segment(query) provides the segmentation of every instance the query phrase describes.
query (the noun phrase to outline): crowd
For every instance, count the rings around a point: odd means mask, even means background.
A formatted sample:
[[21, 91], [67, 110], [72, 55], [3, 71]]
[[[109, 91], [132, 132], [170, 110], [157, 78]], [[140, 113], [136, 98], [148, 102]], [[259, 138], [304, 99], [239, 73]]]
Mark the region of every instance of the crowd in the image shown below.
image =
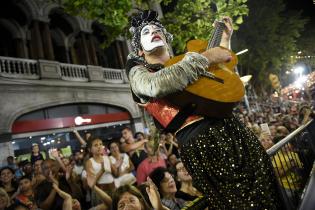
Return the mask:
[[[159, 135], [148, 136], [140, 132], [134, 134], [130, 128], [126, 127], [121, 132], [121, 139], [115, 141], [105, 142], [89, 133], [85, 133], [83, 138], [74, 127], [73, 132], [81, 145], [82, 149], [74, 152], [72, 156], [66, 158], [58, 149], [49, 149], [49, 158], [44, 158], [38, 144], [33, 144], [30, 159], [16, 163], [14, 157], [10, 156], [7, 159], [7, 166], [0, 168], [0, 210], [7, 209], [62, 209], [66, 210], [75, 209], [133, 209], [137, 210], [152, 209], [169, 209], [176, 210], [187, 206], [200, 205], [204, 202], [202, 194], [193, 186], [193, 181], [180, 159], [180, 149], [172, 133], [163, 133]], [[262, 106], [260, 112], [250, 111], [240, 107], [236, 112], [241, 121], [258, 136], [264, 149], [268, 149], [275, 143], [283, 138], [302, 124], [310, 120], [311, 110], [310, 106], [293, 104], [285, 107], [276, 107], [273, 103], [267, 106]], [[285, 149], [278, 160], [273, 160], [273, 164], [276, 168], [281, 158], [290, 157], [295, 157], [293, 150]], [[300, 160], [294, 167], [301, 167]], [[267, 130], [261, 124], [267, 124]], [[199, 210], [205, 207], [198, 207]]]
[[122, 139], [106, 143], [87, 132], [83, 138], [77, 130], [73, 131], [84, 150], [76, 151], [69, 157], [64, 157], [58, 149], [49, 149], [49, 158], [44, 158], [37, 143], [32, 145], [32, 152], [30, 160], [26, 160], [16, 163], [14, 157], [10, 156], [7, 159], [7, 166], [0, 168], [0, 209], [62, 209], [66, 210], [75, 209], [147, 209], [180, 209], [188, 205], [192, 205], [194, 200], [201, 200], [201, 193], [193, 187], [192, 180], [179, 158], [179, 151], [177, 141], [170, 132], [153, 137], [147, 136], [139, 132], [134, 135], [131, 129], [127, 127], [121, 131]]
[[[310, 104], [305, 102], [294, 102], [284, 101], [280, 102], [279, 100], [275, 101], [268, 99], [263, 101], [265, 102], [260, 102], [259, 108], [251, 109], [250, 111], [243, 106], [239, 106], [235, 112], [236, 112], [240, 120], [249, 128], [262, 140], [267, 131], [276, 144], [280, 139], [281, 139], [296, 129], [301, 125], [309, 121], [313, 116], [312, 112], [312, 108]], [[267, 123], [269, 131], [264, 130], [262, 125]]]

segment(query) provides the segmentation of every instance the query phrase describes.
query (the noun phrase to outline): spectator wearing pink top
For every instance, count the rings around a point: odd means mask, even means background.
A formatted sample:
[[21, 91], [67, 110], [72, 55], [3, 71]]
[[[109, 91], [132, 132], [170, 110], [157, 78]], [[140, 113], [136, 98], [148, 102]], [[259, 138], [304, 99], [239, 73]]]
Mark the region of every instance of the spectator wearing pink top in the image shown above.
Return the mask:
[[158, 148], [156, 148], [154, 141], [148, 141], [145, 145], [145, 149], [146, 147], [148, 157], [144, 160], [141, 163], [138, 167], [137, 170], [137, 177], [136, 175], [137, 180], [137, 184], [139, 185], [146, 181], [149, 175], [155, 168], [162, 167], [166, 168], [166, 163], [164, 159], [160, 156]]

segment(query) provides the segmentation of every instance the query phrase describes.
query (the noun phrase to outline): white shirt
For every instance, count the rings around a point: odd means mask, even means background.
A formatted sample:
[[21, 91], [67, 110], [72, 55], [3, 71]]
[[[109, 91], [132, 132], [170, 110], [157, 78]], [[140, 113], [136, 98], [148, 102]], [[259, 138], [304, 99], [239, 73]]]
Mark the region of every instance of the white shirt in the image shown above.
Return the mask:
[[[113, 183], [114, 179], [112, 174], [111, 171], [111, 167], [110, 160], [108, 156], [103, 156], [104, 167], [105, 171], [99, 179], [97, 183], [100, 184], [106, 184]], [[91, 160], [93, 171], [94, 171], [94, 175], [95, 175], [100, 171], [102, 167], [101, 168], [101, 163], [96, 162], [93, 157], [89, 159]]]

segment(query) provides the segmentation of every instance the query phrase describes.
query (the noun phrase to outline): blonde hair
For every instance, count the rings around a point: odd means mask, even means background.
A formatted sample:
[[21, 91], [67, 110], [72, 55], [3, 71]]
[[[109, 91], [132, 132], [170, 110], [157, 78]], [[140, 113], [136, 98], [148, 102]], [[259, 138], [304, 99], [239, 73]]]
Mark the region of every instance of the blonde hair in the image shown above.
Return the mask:
[[5, 198], [6, 202], [7, 202], [6, 206], [7, 208], [10, 204], [10, 198], [5, 190], [6, 189], [4, 189], [0, 187], [0, 196], [6, 197]]

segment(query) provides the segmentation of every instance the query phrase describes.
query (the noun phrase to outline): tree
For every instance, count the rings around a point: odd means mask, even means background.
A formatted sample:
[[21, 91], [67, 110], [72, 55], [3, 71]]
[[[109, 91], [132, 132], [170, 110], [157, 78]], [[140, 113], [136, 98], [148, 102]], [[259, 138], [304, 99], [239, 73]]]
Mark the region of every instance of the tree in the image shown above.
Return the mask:
[[[62, 5], [65, 9], [65, 11], [73, 15], [81, 16], [85, 18], [94, 20], [105, 26], [106, 30], [106, 34], [104, 34], [106, 38], [105, 46], [107, 46], [119, 36], [123, 33], [125, 29], [129, 22], [128, 16], [128, 12], [130, 12], [132, 8], [132, 1], [128, 0], [118, 0], [120, 1], [114, 0], [63, 0]], [[138, 2], [139, 0], [134, 1]]]
[[235, 21], [235, 29], [237, 29], [239, 24], [243, 23], [243, 16], [248, 14], [248, 10], [246, 4], [245, 4], [247, 0], [228, 0], [230, 1], [222, 0], [177, 0], [176, 4], [172, 10], [165, 13], [165, 15], [162, 21], [170, 33], [177, 35], [174, 37], [173, 46], [177, 53], [183, 52], [187, 41], [194, 39], [199, 39], [208, 40], [211, 33], [212, 25], [215, 19], [220, 20], [224, 16], [228, 16], [232, 17]]
[[296, 41], [304, 27], [306, 20], [301, 17], [300, 12], [286, 11], [282, 0], [261, 0], [259, 1], [253, 0], [248, 1], [249, 15], [244, 20], [244, 22], [236, 32], [233, 41], [236, 51], [241, 50], [246, 48], [249, 49], [249, 53], [240, 56], [240, 65], [246, 70], [246, 74], [250, 74], [254, 75], [253, 80], [255, 87], [269, 88], [271, 87], [268, 78], [269, 73], [274, 73], [279, 75], [281, 69], [286, 67], [290, 62], [290, 57], [296, 50]]
[[[208, 39], [211, 26], [214, 19], [224, 15], [228, 15], [235, 18], [237, 24], [241, 24], [243, 16], [247, 14], [246, 0], [192, 0], [177, 0], [176, 5], [173, 11], [168, 11], [162, 21], [171, 33], [176, 34], [174, 45], [177, 52], [183, 52], [186, 42], [193, 38]], [[66, 11], [74, 15], [78, 15], [86, 18], [95, 20], [104, 25], [107, 30], [106, 37], [106, 45], [110, 44], [112, 41], [120, 35], [126, 35], [129, 27], [128, 22], [132, 10], [137, 9], [148, 9], [153, 2], [158, 3], [162, 2], [166, 4], [170, 3], [170, 0], [136, 0], [134, 1], [128, 0], [63, 0], [62, 3]], [[217, 8], [217, 12], [213, 12], [213, 7]]]

